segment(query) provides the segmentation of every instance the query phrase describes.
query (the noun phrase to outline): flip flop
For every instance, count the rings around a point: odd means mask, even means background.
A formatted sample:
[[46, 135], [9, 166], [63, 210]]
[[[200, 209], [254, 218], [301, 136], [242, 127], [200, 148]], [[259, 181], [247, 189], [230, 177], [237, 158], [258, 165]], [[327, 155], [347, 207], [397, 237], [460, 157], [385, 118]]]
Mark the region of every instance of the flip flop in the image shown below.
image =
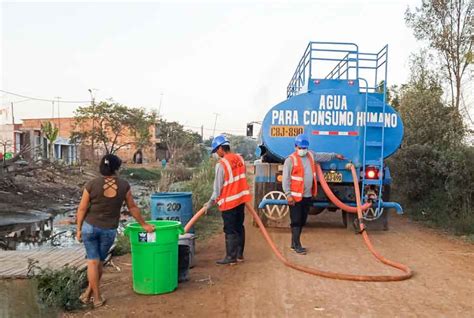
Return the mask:
[[87, 298], [86, 292], [85, 292], [80, 295], [79, 300], [84, 304], [90, 304], [92, 301], [90, 296], [88, 297]]
[[96, 308], [100, 307], [104, 305], [105, 305], [106, 301], [107, 300], [101, 297], [101, 300], [97, 302], [94, 301], [93, 303], [93, 307]]

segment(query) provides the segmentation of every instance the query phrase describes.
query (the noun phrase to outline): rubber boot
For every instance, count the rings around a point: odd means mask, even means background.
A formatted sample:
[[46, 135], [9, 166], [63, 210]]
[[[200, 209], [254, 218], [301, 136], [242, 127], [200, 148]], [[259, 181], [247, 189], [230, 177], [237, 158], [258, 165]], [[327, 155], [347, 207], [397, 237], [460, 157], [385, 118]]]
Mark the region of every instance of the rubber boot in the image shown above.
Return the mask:
[[297, 232], [298, 232], [296, 227], [291, 227], [291, 249], [294, 250], [295, 250], [296, 246], [295, 240], [297, 236]]
[[291, 228], [292, 234], [292, 244], [291, 248], [297, 253], [302, 255], [306, 254], [306, 249], [302, 247], [300, 241], [300, 237], [302, 229], [301, 227], [293, 227]]
[[301, 235], [303, 227], [298, 227], [299, 230], [297, 243], [298, 243], [299, 248], [305, 253], [307, 252], [307, 249], [302, 246], [300, 238], [301, 238]]
[[231, 265], [236, 264], [237, 260], [236, 260], [238, 245], [239, 240], [237, 234], [226, 234], [225, 236], [226, 250], [226, 256], [221, 260], [216, 261], [216, 264], [221, 265]]
[[243, 256], [245, 245], [245, 227], [243, 227], [243, 230], [241, 235], [239, 235], [238, 247], [237, 252], [237, 261], [239, 262], [243, 262], [244, 260], [244, 256]]

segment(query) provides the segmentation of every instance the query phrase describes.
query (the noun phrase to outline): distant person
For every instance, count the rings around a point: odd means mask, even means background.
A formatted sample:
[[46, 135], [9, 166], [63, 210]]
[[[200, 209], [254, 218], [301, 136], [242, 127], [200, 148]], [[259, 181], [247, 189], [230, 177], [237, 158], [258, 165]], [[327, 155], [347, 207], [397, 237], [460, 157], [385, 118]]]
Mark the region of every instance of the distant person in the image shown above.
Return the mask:
[[139, 151], [136, 151], [133, 157], [133, 162], [136, 164], [142, 164], [143, 162], [143, 155], [141, 150], [137, 150]]
[[87, 274], [89, 284], [85, 292], [81, 295], [80, 300], [84, 303], [91, 303], [91, 298], [93, 298], [92, 306], [97, 307], [104, 305], [105, 301], [100, 292], [100, 281], [102, 274], [103, 264], [115, 239], [119, 222], [121, 209], [124, 202], [126, 203], [131, 215], [137, 220], [146, 232], [154, 232], [154, 226], [146, 223], [142, 217], [138, 208], [133, 199], [129, 183], [117, 176], [118, 171], [121, 165], [121, 159], [115, 155], [109, 154], [101, 158], [99, 169], [102, 176], [89, 181], [85, 186], [80, 204], [77, 211], [77, 232], [76, 237], [78, 241], [83, 241], [85, 247], [87, 259]]
[[213, 204], [217, 204], [219, 209], [222, 213], [224, 225], [226, 248], [226, 255], [223, 259], [215, 262], [220, 265], [234, 264], [238, 261], [244, 261], [245, 231], [244, 224], [244, 217], [245, 203], [251, 201], [250, 193], [246, 178], [246, 171], [244, 159], [239, 155], [231, 152], [230, 144], [228, 140], [225, 136], [221, 135], [214, 138], [212, 142], [212, 154], [216, 154], [219, 159], [215, 169], [215, 176], [213, 193], [208, 203], [206, 204], [207, 208], [211, 207]]
[[308, 150], [309, 144], [309, 140], [306, 135], [300, 134], [295, 139], [295, 151], [285, 160], [283, 170], [283, 190], [287, 197], [290, 213], [292, 239], [291, 240], [291, 247], [296, 253], [304, 255], [307, 250], [301, 245], [300, 238], [302, 230], [306, 223], [309, 210], [312, 205], [312, 198], [316, 196], [317, 183], [315, 166], [314, 162], [326, 162], [336, 158], [341, 160], [345, 158], [342, 155], [334, 153], [313, 152]]
[[165, 158], [164, 157], [161, 161], [162, 167], [164, 170], [166, 168], [167, 162]]

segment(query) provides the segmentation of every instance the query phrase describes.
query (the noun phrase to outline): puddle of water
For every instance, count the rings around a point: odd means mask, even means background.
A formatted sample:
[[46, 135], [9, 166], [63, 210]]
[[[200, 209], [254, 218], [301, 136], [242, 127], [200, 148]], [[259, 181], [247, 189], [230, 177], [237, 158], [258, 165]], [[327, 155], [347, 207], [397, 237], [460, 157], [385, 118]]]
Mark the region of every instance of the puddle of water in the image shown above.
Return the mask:
[[42, 306], [40, 306], [37, 300], [36, 288], [32, 280], [0, 280], [0, 317], [9, 318], [23, 317], [27, 318], [31, 317], [33, 318], [54, 317], [58, 317], [58, 311], [51, 309], [47, 309]]
[[[5, 237], [4, 240], [8, 240], [7, 245], [9, 250], [29, 250], [47, 248], [53, 246], [63, 248], [68, 248], [80, 244], [75, 240], [76, 228], [75, 220], [76, 210], [76, 205], [72, 204], [66, 204], [59, 207], [55, 207], [45, 212], [55, 214], [52, 226], [48, 223], [45, 224], [41, 231], [38, 232], [37, 225], [31, 224], [31, 229], [36, 232], [35, 237], [25, 237], [11, 238]], [[132, 184], [134, 197], [142, 212], [149, 211], [149, 200], [152, 190], [149, 185]], [[118, 232], [122, 234], [124, 224], [132, 220], [132, 218], [123, 216], [119, 226]]]
[[79, 244], [75, 239], [75, 232], [76, 226], [74, 222], [75, 215], [75, 211], [70, 211], [62, 214], [58, 214], [54, 217], [52, 229], [48, 227], [45, 227], [45, 235], [41, 237], [35, 242], [28, 242], [22, 241], [12, 242], [12, 247], [16, 250], [27, 250], [47, 248], [52, 246], [64, 248], [70, 247]]

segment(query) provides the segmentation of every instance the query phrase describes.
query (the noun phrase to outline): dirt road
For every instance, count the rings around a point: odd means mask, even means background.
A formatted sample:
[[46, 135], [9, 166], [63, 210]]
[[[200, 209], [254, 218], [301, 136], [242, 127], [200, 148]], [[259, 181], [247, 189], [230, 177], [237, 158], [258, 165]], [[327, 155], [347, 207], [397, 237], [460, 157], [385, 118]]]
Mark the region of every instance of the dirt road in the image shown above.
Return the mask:
[[[375, 246], [386, 257], [409, 265], [416, 275], [409, 281], [386, 283], [363, 283], [339, 281], [310, 276], [284, 267], [272, 254], [257, 229], [250, 225], [247, 218], [247, 237], [246, 262], [235, 266], [217, 267], [213, 262], [223, 255], [223, 236], [220, 234], [197, 246], [197, 265], [191, 272], [191, 281], [179, 285], [177, 292], [159, 296], [141, 296], [134, 293], [131, 287], [130, 254], [114, 260], [115, 264], [122, 268], [121, 274], [109, 267], [104, 277], [104, 293], [108, 300], [108, 306], [93, 311], [77, 313], [73, 316], [102, 317], [268, 317], [421, 317], [474, 317], [474, 245], [413, 223], [404, 217], [393, 216], [390, 232], [372, 232], [371, 236]], [[289, 249], [289, 230], [271, 230], [271, 235], [287, 257], [299, 263], [327, 270], [365, 274], [378, 274], [397, 273], [376, 261], [363, 244], [361, 238], [342, 228], [339, 214], [326, 214], [310, 218], [310, 224], [303, 234], [303, 242], [310, 251], [306, 256], [294, 255]]]

